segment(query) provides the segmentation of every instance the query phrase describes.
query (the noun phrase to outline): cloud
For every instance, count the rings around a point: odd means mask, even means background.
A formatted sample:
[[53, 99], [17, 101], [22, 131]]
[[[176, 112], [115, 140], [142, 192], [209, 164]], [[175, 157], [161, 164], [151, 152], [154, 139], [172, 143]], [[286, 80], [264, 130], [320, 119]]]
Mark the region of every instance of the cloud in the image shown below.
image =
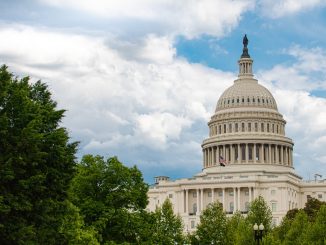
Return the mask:
[[321, 7], [325, 6], [326, 2], [325, 0], [308, 0], [310, 1], [304, 0], [259, 0], [258, 5], [264, 15], [268, 17], [273, 19], [277, 18], [286, 17], [286, 16], [309, 10], [314, 8]]
[[[199, 64], [192, 64], [175, 56], [173, 40], [165, 36], [148, 35], [141, 40], [117, 45], [117, 40], [100, 37], [95, 37], [57, 32], [51, 30], [14, 25], [0, 28], [0, 38], [5, 41], [0, 42], [0, 57], [4, 57], [11, 70], [20, 75], [30, 75], [34, 80], [40, 79], [48, 84], [60, 108], [68, 109], [63, 124], [69, 129], [74, 140], [81, 141], [79, 154], [119, 155], [126, 163], [136, 161], [144, 171], [151, 166], [173, 166], [173, 170], [193, 166], [189, 171], [201, 168], [201, 142], [207, 134], [206, 124], [213, 112], [218, 97], [234, 77], [232, 73], [212, 69]], [[130, 54], [128, 49], [123, 49], [124, 45], [128, 47], [134, 46], [137, 50]], [[25, 40], [19, 47], [19, 40]], [[188, 155], [181, 157], [189, 150]], [[199, 148], [195, 151], [194, 146]]]
[[294, 62], [290, 66], [285, 64], [278, 64], [271, 69], [258, 72], [258, 78], [272, 93], [277, 101], [279, 110], [284, 116], [287, 122], [286, 132], [288, 136], [292, 138], [295, 144], [295, 166], [298, 172], [307, 179], [306, 170], [309, 169], [310, 173], [326, 173], [326, 164], [324, 156], [326, 133], [326, 111], [323, 109], [326, 108], [326, 98], [312, 96], [310, 92], [314, 90], [326, 87], [326, 80], [321, 80], [325, 75], [326, 54], [324, 49], [318, 48], [307, 49], [298, 46], [294, 46], [284, 51], [295, 58]]
[[254, 8], [254, 1], [246, 0], [238, 0], [234, 1], [224, 0], [206, 0], [196, 1], [192, 0], [184, 1], [160, 0], [151, 1], [147, 0], [136, 1], [130, 0], [111, 1], [101, 0], [95, 0], [91, 1], [85, 0], [39, 0], [44, 3], [59, 8], [69, 8], [76, 11], [81, 11], [100, 18], [109, 20], [119, 26], [128, 24], [130, 26], [139, 31], [145, 30], [145, 32], [168, 36], [169, 35], [183, 35], [189, 38], [193, 38], [205, 34], [220, 37], [231, 31], [238, 23], [243, 13]]

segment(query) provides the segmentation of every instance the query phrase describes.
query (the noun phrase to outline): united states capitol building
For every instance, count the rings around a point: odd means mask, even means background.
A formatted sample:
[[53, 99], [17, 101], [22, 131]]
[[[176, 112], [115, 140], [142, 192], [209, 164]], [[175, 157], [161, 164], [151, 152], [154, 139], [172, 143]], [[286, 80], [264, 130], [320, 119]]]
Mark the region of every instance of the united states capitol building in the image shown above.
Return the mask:
[[278, 110], [276, 101], [270, 91], [258, 83], [253, 74], [253, 61], [248, 52], [248, 40], [245, 35], [243, 42], [243, 52], [238, 62], [239, 66], [239, 74], [233, 85], [226, 89], [218, 100], [215, 112], [208, 123], [209, 135], [202, 143], [203, 163], [203, 171], [190, 178], [171, 180], [165, 176], [156, 177], [156, 183], [148, 191], [149, 201], [148, 210], [153, 211], [165, 201], [168, 197], [173, 205], [175, 213], [180, 215], [183, 219], [185, 231], [191, 231], [195, 229], [201, 213], [209, 203], [217, 201], [223, 204], [224, 211], [230, 215], [236, 211], [246, 214], [251, 201], [261, 195], [270, 206], [272, 212], [274, 225], [279, 224], [289, 209], [303, 208], [308, 198], [316, 198], [322, 201], [326, 201], [326, 180], [304, 181], [295, 171], [293, 164], [293, 140], [286, 136], [285, 129], [286, 122]]

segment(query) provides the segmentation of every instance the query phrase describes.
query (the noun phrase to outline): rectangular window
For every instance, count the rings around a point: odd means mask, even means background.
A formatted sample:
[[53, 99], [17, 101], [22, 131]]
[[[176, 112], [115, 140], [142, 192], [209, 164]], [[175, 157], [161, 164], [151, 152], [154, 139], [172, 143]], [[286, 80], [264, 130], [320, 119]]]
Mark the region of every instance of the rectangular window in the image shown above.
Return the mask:
[[246, 131], [245, 130], [245, 123], [242, 123], [242, 132]]
[[235, 123], [235, 132], [238, 132], [238, 123]]
[[218, 195], [221, 197], [223, 196], [223, 192], [221, 191], [217, 193], [219, 194]]
[[245, 196], [249, 196], [249, 191], [245, 191]]
[[248, 153], [249, 157], [248, 155], [249, 159], [249, 160], [253, 160], [253, 153], [252, 155], [253, 148], [251, 144], [248, 145], [249, 155]]
[[322, 199], [322, 194], [318, 194], [318, 198], [321, 199]]
[[229, 192], [229, 196], [234, 196], [234, 194], [233, 190]]
[[233, 212], [234, 210], [234, 203], [232, 202], [230, 202], [230, 212]]
[[219, 125], [219, 134], [221, 134], [221, 125]]
[[267, 123], [267, 132], [271, 131], [269, 129], [269, 123]]
[[232, 133], [232, 124], [229, 124], [229, 133]]
[[193, 219], [191, 222], [191, 228], [194, 229], [195, 227], [195, 221]]
[[193, 197], [197, 197], [197, 193], [195, 191], [193, 194]]
[[272, 124], [272, 131], [274, 134], [274, 124]]
[[261, 123], [261, 132], [264, 132], [264, 123]]
[[255, 132], [259, 131], [258, 130], [258, 123], [255, 123]]
[[251, 132], [251, 123], [248, 123], [248, 131]]
[[173, 194], [169, 194], [169, 198], [173, 198]]
[[276, 212], [277, 210], [277, 203], [272, 203], [272, 212]]
[[224, 124], [224, 133], [226, 133], [226, 124]]
[[208, 192], [208, 197], [211, 197], [212, 196], [212, 192]]
[[271, 190], [271, 195], [275, 195], [276, 194], [276, 190]]

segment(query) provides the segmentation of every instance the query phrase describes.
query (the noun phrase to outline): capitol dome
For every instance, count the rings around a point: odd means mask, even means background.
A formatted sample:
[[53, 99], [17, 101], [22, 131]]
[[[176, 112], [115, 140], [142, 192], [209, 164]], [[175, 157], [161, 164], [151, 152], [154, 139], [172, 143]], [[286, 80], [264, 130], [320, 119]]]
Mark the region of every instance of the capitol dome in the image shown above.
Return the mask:
[[218, 100], [216, 108], [216, 112], [222, 110], [231, 108], [250, 107], [264, 108], [273, 109], [277, 111], [277, 105], [275, 100], [271, 93], [266, 88], [259, 84], [257, 80], [253, 79], [247, 79], [245, 80], [239, 79], [234, 82], [234, 84], [225, 91]]
[[272, 94], [254, 78], [252, 66], [253, 62], [248, 52], [248, 40], [245, 35], [244, 42], [243, 52], [238, 62], [239, 66], [239, 72], [238, 77], [232, 86], [225, 90], [218, 100], [215, 112], [208, 123], [209, 131], [209, 137], [203, 141], [202, 145], [203, 153], [203, 169], [214, 168], [223, 165], [229, 166], [236, 165], [257, 165], [281, 166], [293, 168], [293, 161], [292, 157], [293, 145], [292, 140], [285, 135], [285, 126], [286, 122], [278, 111], [277, 104]]

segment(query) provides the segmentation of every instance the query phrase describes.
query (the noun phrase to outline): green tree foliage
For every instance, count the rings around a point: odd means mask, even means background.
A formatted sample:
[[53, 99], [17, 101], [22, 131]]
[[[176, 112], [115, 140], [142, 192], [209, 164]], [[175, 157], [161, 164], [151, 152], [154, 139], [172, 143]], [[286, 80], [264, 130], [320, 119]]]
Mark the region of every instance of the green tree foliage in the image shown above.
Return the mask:
[[227, 221], [227, 244], [234, 245], [240, 245], [245, 244], [247, 245], [254, 244], [253, 228], [252, 224], [249, 223], [248, 219], [244, 218], [242, 214], [239, 212], [237, 212], [231, 216]]
[[317, 199], [313, 198], [310, 198], [306, 203], [304, 209], [305, 212], [308, 216], [309, 221], [313, 221], [312, 222], [315, 220], [317, 213], [319, 210], [321, 206], [321, 205], [326, 204], [325, 202], [322, 202]]
[[136, 242], [138, 235], [137, 227], [140, 227], [136, 220], [139, 220], [139, 214], [146, 206], [148, 202], [147, 197], [148, 186], [144, 183], [141, 172], [135, 166], [130, 168], [123, 165], [116, 157], [110, 158], [105, 161], [102, 157], [98, 156], [86, 155], [82, 159], [78, 167], [78, 171], [71, 184], [71, 201], [79, 208], [82, 215], [87, 226], [93, 226], [100, 236], [100, 239], [103, 243], [107, 241], [114, 241], [118, 243], [125, 242]]
[[272, 213], [268, 205], [263, 198], [263, 197], [260, 196], [254, 200], [250, 205], [250, 206], [247, 218], [250, 224], [254, 225], [256, 222], [259, 226], [262, 222], [265, 228], [265, 232], [267, 232], [271, 230], [272, 217]]
[[162, 205], [162, 207], [157, 208], [154, 214], [154, 222], [152, 230], [152, 236], [150, 244], [162, 244], [166, 245], [181, 244], [183, 240], [183, 226], [182, 221], [180, 217], [174, 214], [172, 205], [169, 199], [166, 199]]
[[315, 222], [311, 225], [307, 233], [307, 244], [323, 245], [326, 244], [326, 206], [324, 203], [320, 208], [317, 214]]
[[285, 239], [282, 244], [291, 245], [305, 244], [304, 241], [306, 238], [306, 233], [309, 226], [308, 216], [307, 215], [304, 211], [300, 210], [296, 215], [293, 221], [289, 230], [286, 234]]
[[52, 99], [46, 85], [40, 82], [29, 84], [29, 78], [17, 79], [8, 71], [6, 66], [1, 66], [0, 71], [0, 244], [17, 244], [21, 243], [40, 244], [61, 244], [65, 243], [65, 237], [59, 232], [67, 207], [66, 198], [70, 181], [74, 174], [75, 162], [76, 143], [69, 143], [68, 133], [59, 125], [65, 110], [56, 110], [56, 103]]
[[200, 244], [227, 244], [227, 220], [225, 212], [223, 210], [222, 206], [219, 202], [215, 202], [208, 205], [208, 206], [203, 212], [200, 217], [200, 223], [197, 227], [196, 236]]

